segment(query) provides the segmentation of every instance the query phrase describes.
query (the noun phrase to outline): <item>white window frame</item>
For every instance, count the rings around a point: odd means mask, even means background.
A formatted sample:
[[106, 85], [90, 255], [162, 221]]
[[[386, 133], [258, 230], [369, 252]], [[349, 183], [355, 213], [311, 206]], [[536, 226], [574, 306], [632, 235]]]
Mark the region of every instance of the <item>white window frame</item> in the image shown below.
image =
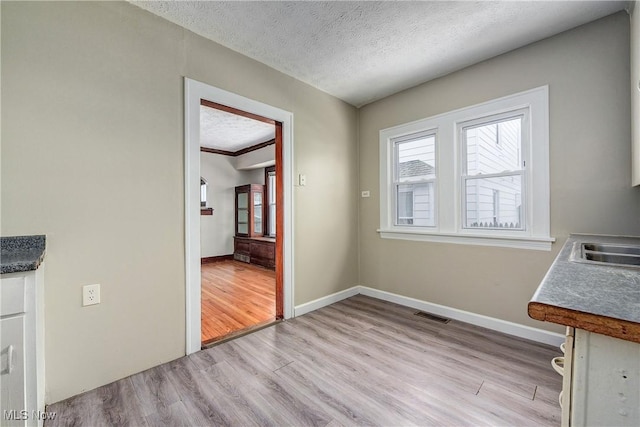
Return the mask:
[[[548, 85], [435, 116], [385, 129], [380, 131], [380, 228], [377, 230], [382, 238], [493, 246], [550, 251], [554, 238], [550, 236], [549, 142], [549, 128]], [[522, 157], [525, 164], [522, 201], [524, 230], [463, 228], [462, 145], [460, 133], [461, 125], [483, 118], [512, 113], [518, 110], [528, 110], [529, 125], [525, 130], [527, 139], [522, 141]], [[436, 156], [435, 213], [436, 227], [395, 226], [395, 146], [394, 142], [409, 135], [428, 132], [436, 133]]]

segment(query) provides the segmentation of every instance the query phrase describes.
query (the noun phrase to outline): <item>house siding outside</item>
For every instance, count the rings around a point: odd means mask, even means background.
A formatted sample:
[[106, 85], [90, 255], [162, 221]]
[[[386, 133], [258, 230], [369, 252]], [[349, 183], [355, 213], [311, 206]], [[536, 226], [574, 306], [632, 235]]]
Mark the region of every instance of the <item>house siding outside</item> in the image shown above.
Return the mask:
[[523, 224], [521, 217], [522, 207], [522, 187], [524, 183], [519, 175], [514, 175], [497, 178], [480, 178], [478, 174], [489, 174], [517, 170], [522, 163], [521, 154], [521, 121], [517, 119], [472, 128], [464, 130], [466, 145], [467, 174], [477, 176], [466, 181], [466, 228], [521, 228]]
[[397, 187], [396, 193], [397, 225], [418, 226], [426, 226], [431, 227], [435, 226], [435, 187], [433, 182], [419, 182], [436, 178], [436, 135], [417, 135], [396, 143], [398, 176], [397, 181], [401, 183]]

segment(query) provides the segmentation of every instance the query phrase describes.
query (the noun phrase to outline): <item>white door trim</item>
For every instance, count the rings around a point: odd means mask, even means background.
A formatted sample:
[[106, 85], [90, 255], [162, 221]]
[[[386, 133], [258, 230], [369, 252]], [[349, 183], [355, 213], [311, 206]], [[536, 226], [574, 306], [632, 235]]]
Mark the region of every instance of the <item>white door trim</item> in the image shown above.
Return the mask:
[[200, 100], [204, 99], [275, 120], [283, 124], [283, 147], [284, 221], [283, 306], [285, 319], [293, 317], [293, 199], [293, 114], [283, 110], [185, 77], [184, 83], [185, 97], [185, 268], [186, 290], [186, 355], [201, 350], [201, 330], [200, 221]]

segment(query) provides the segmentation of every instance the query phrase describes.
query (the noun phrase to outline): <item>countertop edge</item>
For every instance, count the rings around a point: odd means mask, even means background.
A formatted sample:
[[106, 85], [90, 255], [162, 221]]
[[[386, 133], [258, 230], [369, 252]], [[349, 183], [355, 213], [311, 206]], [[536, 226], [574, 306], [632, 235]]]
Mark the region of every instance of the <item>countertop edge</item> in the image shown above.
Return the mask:
[[[29, 236], [9, 236], [0, 238], [2, 249], [2, 257], [9, 256], [8, 262], [5, 257], [0, 260], [0, 274], [24, 273], [37, 270], [43, 262], [46, 252], [46, 235], [31, 235]], [[12, 259], [11, 255], [16, 252], [19, 253], [18, 259]]]
[[573, 310], [533, 301], [528, 303], [528, 315], [535, 320], [545, 321], [558, 324], [577, 328], [596, 333], [613, 337], [632, 342], [640, 343], [640, 324], [625, 320]]
[[43, 251], [39, 258], [31, 262], [15, 263], [8, 265], [4, 265], [0, 266], [0, 274], [8, 274], [33, 271], [37, 270], [43, 262], [45, 254], [45, 251]]

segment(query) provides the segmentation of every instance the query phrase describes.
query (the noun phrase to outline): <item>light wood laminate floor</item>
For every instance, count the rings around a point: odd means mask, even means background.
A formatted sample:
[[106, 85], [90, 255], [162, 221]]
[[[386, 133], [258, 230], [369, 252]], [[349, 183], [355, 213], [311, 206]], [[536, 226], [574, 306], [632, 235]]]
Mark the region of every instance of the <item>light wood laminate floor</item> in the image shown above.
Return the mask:
[[327, 307], [154, 368], [48, 407], [57, 417], [45, 426], [109, 425], [285, 426], [417, 425], [458, 426], [545, 426], [560, 425], [558, 395], [562, 378], [551, 369], [550, 360], [560, 350], [455, 321], [444, 324], [416, 316], [411, 309], [359, 295]]
[[275, 320], [275, 272], [262, 267], [232, 260], [203, 264], [201, 268], [201, 340], [204, 345], [221, 339], [239, 331]]

